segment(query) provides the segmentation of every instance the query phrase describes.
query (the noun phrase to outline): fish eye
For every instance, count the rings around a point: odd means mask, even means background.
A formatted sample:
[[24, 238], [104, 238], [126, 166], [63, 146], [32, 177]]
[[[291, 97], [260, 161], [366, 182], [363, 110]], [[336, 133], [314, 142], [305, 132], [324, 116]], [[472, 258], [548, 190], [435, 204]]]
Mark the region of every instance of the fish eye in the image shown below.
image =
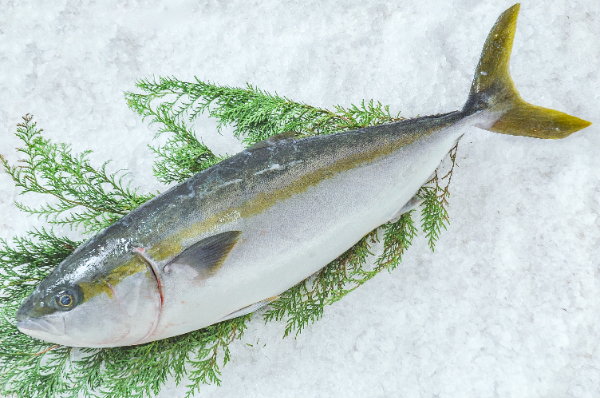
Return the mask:
[[75, 300], [74, 296], [71, 291], [66, 290], [68, 291], [63, 291], [57, 294], [55, 298], [57, 304], [60, 309], [70, 309], [73, 305]]

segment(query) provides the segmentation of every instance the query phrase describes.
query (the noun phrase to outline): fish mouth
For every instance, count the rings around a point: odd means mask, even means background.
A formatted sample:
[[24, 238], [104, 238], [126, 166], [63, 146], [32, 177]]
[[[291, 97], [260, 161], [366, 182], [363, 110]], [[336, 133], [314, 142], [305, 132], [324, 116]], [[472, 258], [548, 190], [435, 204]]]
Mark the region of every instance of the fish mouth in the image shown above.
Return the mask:
[[44, 319], [37, 318], [35, 319], [26, 319], [17, 321], [17, 327], [21, 332], [30, 336], [44, 340], [46, 340], [50, 337], [63, 336], [65, 333], [65, 328], [64, 319], [60, 320], [55, 320], [59, 322], [51, 322]]

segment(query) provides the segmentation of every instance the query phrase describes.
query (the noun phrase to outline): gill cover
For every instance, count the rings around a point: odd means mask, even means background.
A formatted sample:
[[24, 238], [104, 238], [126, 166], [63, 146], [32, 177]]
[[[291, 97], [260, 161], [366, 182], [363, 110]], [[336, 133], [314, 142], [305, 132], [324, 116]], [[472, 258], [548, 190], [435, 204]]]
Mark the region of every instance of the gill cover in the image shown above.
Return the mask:
[[140, 344], [156, 329], [160, 315], [162, 302], [158, 282], [152, 269], [142, 257], [130, 252], [117, 256], [109, 272], [104, 274], [86, 274], [90, 259], [77, 264], [65, 264], [72, 271], [64, 275], [65, 266], [60, 266], [41, 283], [32, 294], [22, 305], [17, 314], [17, 326], [21, 332], [42, 340], [67, 346], [80, 347], [109, 347]]

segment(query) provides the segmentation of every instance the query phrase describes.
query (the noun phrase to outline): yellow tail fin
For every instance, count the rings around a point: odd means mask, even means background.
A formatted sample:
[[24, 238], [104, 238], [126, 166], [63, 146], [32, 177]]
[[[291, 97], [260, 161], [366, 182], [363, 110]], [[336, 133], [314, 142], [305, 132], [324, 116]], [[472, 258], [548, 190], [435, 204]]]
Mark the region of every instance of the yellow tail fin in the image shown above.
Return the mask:
[[489, 34], [484, 46], [480, 60], [476, 70], [469, 97], [463, 111], [470, 114], [487, 109], [500, 117], [487, 129], [499, 133], [512, 135], [554, 139], [563, 138], [590, 125], [588, 121], [554, 110], [533, 105], [522, 100], [510, 76], [509, 69], [509, 63], [520, 4], [516, 4], [504, 12], [498, 19]]

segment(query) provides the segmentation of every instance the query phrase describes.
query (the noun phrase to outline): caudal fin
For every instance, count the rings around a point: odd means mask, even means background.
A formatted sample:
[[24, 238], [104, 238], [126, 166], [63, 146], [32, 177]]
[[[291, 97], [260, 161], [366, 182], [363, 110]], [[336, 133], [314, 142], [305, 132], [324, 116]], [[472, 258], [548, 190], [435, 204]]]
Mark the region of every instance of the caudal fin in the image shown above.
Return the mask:
[[504, 134], [554, 139], [563, 138], [590, 125], [589, 122], [562, 112], [533, 105], [522, 100], [510, 76], [509, 69], [509, 63], [520, 4], [516, 4], [504, 12], [498, 19], [489, 34], [484, 46], [481, 57], [476, 70], [469, 97], [463, 111], [469, 114], [486, 109], [498, 117], [492, 125], [483, 127], [488, 130]]

